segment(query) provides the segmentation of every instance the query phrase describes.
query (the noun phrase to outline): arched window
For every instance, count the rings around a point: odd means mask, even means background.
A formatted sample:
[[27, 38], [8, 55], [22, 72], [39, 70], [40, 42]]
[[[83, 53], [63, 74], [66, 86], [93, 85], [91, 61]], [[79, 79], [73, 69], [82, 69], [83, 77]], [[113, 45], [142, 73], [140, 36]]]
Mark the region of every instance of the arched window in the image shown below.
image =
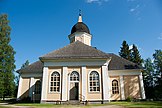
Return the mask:
[[112, 83], [112, 94], [119, 94], [119, 92], [118, 81], [117, 80], [113, 80]]
[[70, 81], [79, 81], [79, 73], [75, 71], [73, 71], [70, 76]]
[[59, 73], [55, 71], [55, 73], [54, 71], [51, 75], [50, 89], [51, 92], [59, 92], [60, 90], [60, 74]]
[[98, 72], [94, 71], [93, 70], [90, 74], [89, 78], [90, 92], [96, 92], [100, 91], [100, 85], [99, 80], [99, 76]]
[[41, 94], [41, 81], [39, 80], [37, 81], [36, 81], [35, 85], [35, 89], [34, 93], [37, 94]]

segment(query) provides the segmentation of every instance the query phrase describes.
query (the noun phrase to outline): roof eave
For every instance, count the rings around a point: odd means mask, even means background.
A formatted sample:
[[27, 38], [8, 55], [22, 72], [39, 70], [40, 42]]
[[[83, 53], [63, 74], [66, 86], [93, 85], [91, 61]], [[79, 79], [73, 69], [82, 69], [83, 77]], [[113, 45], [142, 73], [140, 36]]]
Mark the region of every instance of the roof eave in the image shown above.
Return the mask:
[[85, 60], [89, 59], [96, 60], [94, 59], [101, 60], [106, 60], [111, 58], [109, 57], [42, 57], [38, 58], [43, 62], [43, 61], [54, 60], [70, 60], [68, 59], [73, 60], [74, 58], [74, 60], [78, 59], [82, 60], [86, 59]]

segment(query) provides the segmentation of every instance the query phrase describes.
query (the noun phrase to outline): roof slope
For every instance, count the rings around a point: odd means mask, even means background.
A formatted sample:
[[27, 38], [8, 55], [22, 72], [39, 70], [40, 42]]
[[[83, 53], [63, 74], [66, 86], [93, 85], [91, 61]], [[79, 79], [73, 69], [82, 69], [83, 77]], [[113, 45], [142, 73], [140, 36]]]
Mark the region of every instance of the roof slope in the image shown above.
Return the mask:
[[37, 61], [33, 63], [26, 67], [22, 69], [17, 70], [17, 72], [43, 72], [43, 63], [41, 61]]
[[[135, 69], [142, 69], [141, 67], [132, 62], [127, 60], [112, 53], [108, 53], [110, 54], [106, 54], [110, 57], [111, 57], [111, 61], [110, 61], [108, 69], [111, 70], [120, 70]], [[43, 72], [43, 63], [40, 61], [36, 61], [38, 62], [35, 62], [31, 64], [25, 68], [18, 70], [16, 71], [19, 72]]]
[[109, 55], [108, 54], [94, 48], [83, 43], [79, 41], [77, 41], [75, 42], [70, 44], [62, 48], [51, 52], [39, 58], [42, 59], [54, 59], [69, 58], [109, 58]]
[[[105, 53], [90, 46], [84, 44], [84, 43], [77, 41], [75, 42], [70, 44], [62, 48], [51, 52], [39, 58], [42, 59], [55, 59], [72, 58], [79, 58], [77, 59], [84, 58], [111, 58], [108, 69], [111, 70], [117, 70], [138, 69], [142, 69], [142, 68], [134, 63], [116, 55], [112, 53]], [[22, 69], [16, 71], [18, 72], [43, 72], [43, 63], [41, 61], [37, 61], [24, 68]]]
[[109, 64], [109, 70], [117, 70], [132, 69], [142, 69], [142, 67], [130, 61], [116, 55], [112, 53], [109, 53], [109, 55], [111, 58], [111, 60]]

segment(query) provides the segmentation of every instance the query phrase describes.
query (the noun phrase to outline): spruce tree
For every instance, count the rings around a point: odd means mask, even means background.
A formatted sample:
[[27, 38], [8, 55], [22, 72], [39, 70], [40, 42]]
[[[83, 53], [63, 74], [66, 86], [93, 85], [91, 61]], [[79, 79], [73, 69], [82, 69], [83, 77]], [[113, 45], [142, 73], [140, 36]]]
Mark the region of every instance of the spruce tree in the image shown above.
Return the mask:
[[162, 78], [162, 50], [155, 50], [155, 53], [153, 55], [154, 61], [154, 65], [157, 73], [160, 78]]
[[23, 64], [22, 63], [21, 69], [22, 69], [28, 66], [29, 64], [29, 60], [25, 60], [27, 61]]
[[2, 14], [1, 16], [0, 14], [0, 96], [4, 98], [3, 99], [7, 96], [9, 96], [13, 95], [13, 93], [15, 86], [14, 80], [14, 76], [13, 72], [15, 68], [15, 64], [14, 66], [15, 61], [14, 56], [15, 52], [13, 48], [10, 44], [10, 39], [11, 41], [10, 34], [11, 29], [9, 25], [8, 26], [9, 22], [7, 18], [8, 18], [6, 14]]
[[131, 61], [141, 66], [142, 66], [142, 63], [143, 61], [137, 47], [133, 44], [133, 48], [131, 50]]
[[121, 51], [120, 49], [119, 55], [124, 58], [128, 60], [130, 60], [130, 53], [129, 46], [125, 40], [124, 40], [122, 44]]
[[155, 89], [154, 91], [155, 84], [155, 80], [154, 75], [155, 77], [154, 70], [154, 66], [152, 60], [150, 58], [146, 58], [148, 59], [144, 60], [144, 67], [142, 75], [143, 73], [143, 79], [145, 90], [146, 97], [149, 99], [151, 99], [155, 97]]
[[155, 53], [153, 55], [154, 60], [155, 74], [156, 78], [155, 76], [156, 80], [156, 89], [155, 87], [156, 94], [156, 98], [162, 99], [162, 50], [155, 50]]

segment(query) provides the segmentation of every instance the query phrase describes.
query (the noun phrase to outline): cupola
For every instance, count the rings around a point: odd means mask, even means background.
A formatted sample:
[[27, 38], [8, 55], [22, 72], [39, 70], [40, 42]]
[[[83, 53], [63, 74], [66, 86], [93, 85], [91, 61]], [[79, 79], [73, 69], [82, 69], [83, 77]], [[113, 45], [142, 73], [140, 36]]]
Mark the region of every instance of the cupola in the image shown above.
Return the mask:
[[91, 36], [90, 31], [88, 27], [85, 23], [82, 22], [82, 18], [81, 11], [79, 13], [78, 22], [73, 26], [71, 30], [71, 34], [68, 36], [70, 40], [70, 43], [77, 41], [79, 41], [83, 42], [83, 43], [88, 45], [91, 46], [91, 42], [92, 34]]

